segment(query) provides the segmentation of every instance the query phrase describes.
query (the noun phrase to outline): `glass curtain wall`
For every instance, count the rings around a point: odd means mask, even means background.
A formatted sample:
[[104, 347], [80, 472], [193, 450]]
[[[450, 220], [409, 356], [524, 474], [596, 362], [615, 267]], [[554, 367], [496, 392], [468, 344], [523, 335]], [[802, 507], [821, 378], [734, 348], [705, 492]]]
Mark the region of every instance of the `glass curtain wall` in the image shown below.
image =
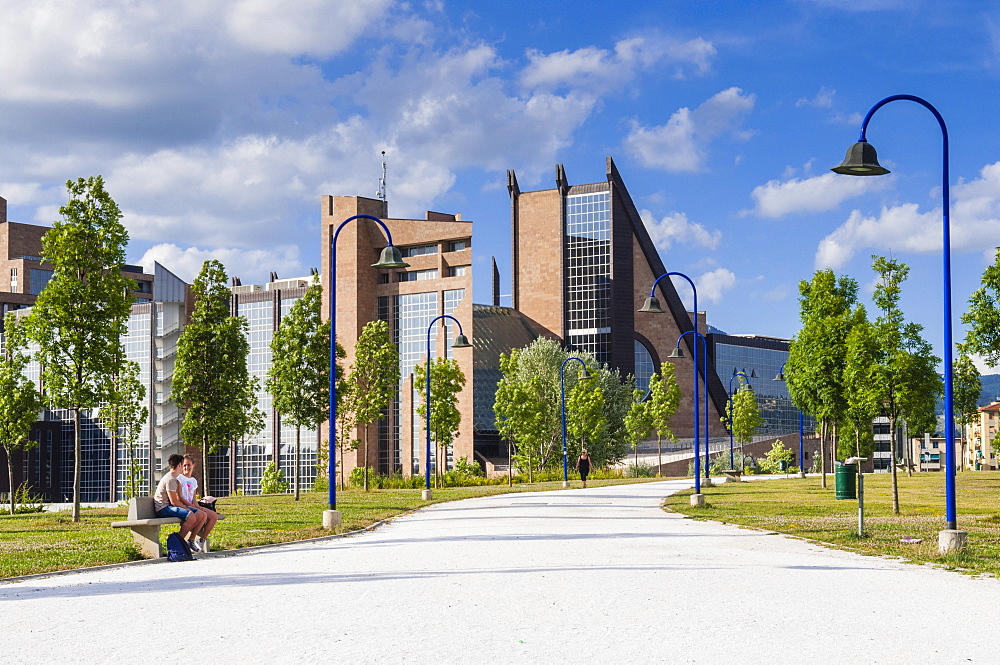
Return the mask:
[[567, 324], [566, 339], [568, 347], [584, 350], [592, 354], [599, 363], [608, 363], [610, 347], [611, 237], [610, 192], [600, 192], [566, 196], [566, 209], [564, 250], [565, 254], [565, 295]]

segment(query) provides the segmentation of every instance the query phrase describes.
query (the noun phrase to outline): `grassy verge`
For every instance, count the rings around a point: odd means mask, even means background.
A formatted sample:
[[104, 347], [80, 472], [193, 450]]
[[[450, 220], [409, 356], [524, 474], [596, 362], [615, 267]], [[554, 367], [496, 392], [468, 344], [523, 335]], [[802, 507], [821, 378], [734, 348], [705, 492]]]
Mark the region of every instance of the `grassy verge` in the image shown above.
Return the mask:
[[[828, 476], [829, 489], [821, 488], [819, 478], [768, 480], [725, 484], [703, 489], [705, 508], [691, 508], [689, 491], [670, 496], [665, 502], [665, 508], [699, 519], [713, 520], [793, 535], [870, 555], [898, 556], [917, 563], [930, 562], [971, 571], [1000, 575], [1000, 472], [966, 472], [957, 474], [956, 497], [959, 528], [968, 532], [968, 547], [960, 554], [941, 557], [937, 550], [938, 532], [944, 528], [944, 476], [938, 472], [899, 476], [900, 516], [892, 513], [891, 477], [887, 474], [865, 475], [865, 538], [857, 537], [858, 502], [854, 500], [835, 500], [833, 475]], [[899, 541], [906, 536], [923, 540], [918, 544], [905, 544]]]
[[[0, 578], [119, 563], [142, 558], [134, 547], [130, 530], [109, 528], [110, 522], [126, 519], [127, 508], [121, 507], [112, 509], [84, 509], [79, 523], [73, 523], [69, 512], [0, 515]], [[296, 502], [291, 495], [237, 496], [221, 498], [217, 507], [228, 517], [219, 523], [212, 535], [212, 547], [214, 551], [302, 540], [331, 534], [320, 526], [322, 512], [327, 506], [327, 493], [307, 492]], [[357, 489], [338, 491], [337, 506], [344, 516], [340, 533], [367, 527], [379, 521], [433, 503], [513, 492], [547, 491], [561, 488], [561, 482], [540, 483], [435, 489], [433, 501], [421, 501], [420, 491], [411, 489], [362, 491]], [[596, 486], [658, 480], [652, 478], [593, 480], [588, 484]], [[175, 528], [161, 528], [161, 541]]]

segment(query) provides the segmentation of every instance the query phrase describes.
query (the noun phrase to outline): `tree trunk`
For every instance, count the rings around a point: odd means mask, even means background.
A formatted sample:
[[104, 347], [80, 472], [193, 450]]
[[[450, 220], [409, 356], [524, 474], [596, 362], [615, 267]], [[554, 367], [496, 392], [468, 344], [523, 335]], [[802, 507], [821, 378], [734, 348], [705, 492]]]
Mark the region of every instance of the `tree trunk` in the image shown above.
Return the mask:
[[296, 424], [296, 437], [295, 458], [294, 481], [294, 500], [297, 501], [300, 499], [300, 471], [301, 441], [300, 436], [301, 426]]
[[827, 488], [826, 467], [826, 446], [827, 424], [826, 418], [821, 418], [820, 435], [820, 444], [819, 448], [820, 452], [821, 470], [821, 488]]
[[508, 483], [509, 487], [512, 487], [512, 445], [510, 440], [508, 438]]
[[896, 426], [896, 421], [895, 417], [890, 417], [890, 458], [892, 481], [893, 513], [896, 515], [900, 514], [896, 464], [897, 457], [896, 434], [895, 428]]
[[202, 455], [201, 465], [203, 480], [203, 484], [201, 488], [201, 492], [202, 496], [210, 496], [209, 485], [208, 445], [206, 435], [203, 434], [201, 451]]
[[364, 467], [363, 471], [364, 483], [363, 483], [365, 493], [370, 491], [368, 471], [369, 457], [369, 446], [368, 427], [367, 423], [364, 427]]
[[81, 434], [81, 423], [80, 408], [78, 405], [74, 410], [74, 464], [73, 487], [73, 499], [72, 522], [80, 522], [81, 486], [81, 468], [82, 456], [80, 436]]
[[908, 477], [912, 477], [913, 473], [912, 464], [910, 439], [908, 433], [908, 429], [905, 419], [904, 422], [904, 446], [905, 460]]
[[9, 487], [9, 493], [10, 513], [12, 516], [15, 512], [15, 501], [14, 478], [12, 456], [12, 449], [3, 446], [7, 456], [8, 465]]
[[[115, 502], [117, 498], [117, 470], [116, 463], [118, 443], [118, 431], [116, 427], [111, 433], [109, 457], [109, 464], [111, 481], [109, 484], [109, 502]], [[113, 418], [113, 422], [117, 422], [117, 412]]]

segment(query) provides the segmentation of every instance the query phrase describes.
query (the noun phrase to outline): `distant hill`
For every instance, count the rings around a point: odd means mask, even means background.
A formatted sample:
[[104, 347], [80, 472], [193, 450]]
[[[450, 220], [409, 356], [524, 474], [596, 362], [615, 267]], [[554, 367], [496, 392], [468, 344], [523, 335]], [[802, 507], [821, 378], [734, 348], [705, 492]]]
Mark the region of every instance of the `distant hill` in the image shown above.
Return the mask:
[[995, 374], [991, 375], [985, 375], [981, 376], [982, 390], [978, 404], [981, 406], [985, 406], [996, 400], [1000, 400], [1000, 374]]
[[[978, 401], [978, 406], [985, 406], [995, 401], [1000, 401], [1000, 374], [980, 376], [982, 387], [980, 398]], [[944, 415], [943, 395], [941, 395], [937, 403], [936, 412], [939, 417]]]

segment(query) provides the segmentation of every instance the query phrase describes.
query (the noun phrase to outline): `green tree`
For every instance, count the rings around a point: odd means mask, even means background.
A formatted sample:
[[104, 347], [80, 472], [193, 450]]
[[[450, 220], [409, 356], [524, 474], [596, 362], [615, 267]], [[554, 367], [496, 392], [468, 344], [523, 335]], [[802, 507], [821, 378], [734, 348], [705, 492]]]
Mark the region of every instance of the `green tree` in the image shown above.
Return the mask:
[[278, 468], [272, 460], [266, 466], [262, 476], [260, 485], [262, 494], [283, 494], [287, 492], [289, 485], [284, 476], [284, 471]]
[[131, 361], [123, 361], [112, 375], [106, 406], [101, 411], [104, 426], [111, 434], [113, 443], [112, 448], [117, 449], [117, 443], [124, 444], [129, 464], [124, 490], [127, 498], [138, 496], [140, 492], [142, 466], [136, 456], [137, 442], [143, 426], [147, 421], [149, 413], [148, 409], [143, 403], [146, 397], [146, 389], [139, 379], [140, 366], [136, 363]]
[[208, 259], [193, 284], [194, 306], [191, 320], [179, 336], [172, 392], [173, 400], [185, 410], [180, 435], [186, 444], [200, 448], [202, 452], [201, 468], [204, 475], [203, 493], [210, 494], [208, 455], [263, 428], [264, 415], [255, 403], [259, 380], [248, 372], [249, 343], [246, 336], [248, 324], [244, 318], [230, 315], [226, 273], [222, 262]]
[[[435, 474], [436, 486], [440, 487], [444, 462], [447, 456], [447, 449], [452, 445], [461, 425], [461, 414], [458, 408], [458, 397], [466, 383], [466, 378], [455, 359], [431, 359], [431, 371], [431, 406], [430, 423], [431, 437], [435, 444]], [[414, 386], [425, 386], [427, 376], [424, 364], [414, 367]], [[426, 390], [421, 390], [421, 396], [424, 401], [416, 409], [426, 429]]]
[[899, 458], [896, 439], [897, 424], [901, 418], [906, 418], [912, 427], [929, 427], [933, 419], [934, 404], [942, 386], [934, 367], [941, 360], [933, 355], [930, 345], [921, 336], [922, 326], [905, 322], [903, 313], [899, 307], [901, 285], [908, 275], [908, 266], [892, 259], [873, 255], [873, 269], [880, 276], [872, 299], [882, 313], [872, 325], [871, 337], [876, 345], [866, 372], [859, 368], [854, 381], [857, 398], [889, 418], [893, 512], [899, 515], [899, 505], [896, 463]]
[[398, 388], [400, 378], [398, 349], [391, 341], [387, 322], [379, 320], [367, 322], [362, 330], [355, 347], [355, 361], [347, 381], [351, 384], [350, 390], [356, 397], [353, 402], [353, 410], [357, 425], [364, 428], [364, 491], [370, 491], [369, 474], [369, 446], [368, 426], [382, 418], [385, 411], [392, 402]]
[[266, 388], [273, 398], [273, 406], [285, 422], [295, 426], [294, 495], [296, 502], [300, 499], [301, 479], [301, 427], [316, 429], [328, 417], [330, 392], [329, 381], [330, 324], [322, 320], [321, 312], [322, 288], [317, 277], [307, 289], [304, 295], [296, 301], [281, 322], [272, 339], [271, 346], [273, 360], [266, 379]]
[[[653, 420], [651, 406], [651, 401], [643, 399], [644, 395], [641, 390], [635, 390], [633, 394], [633, 402], [624, 420], [625, 428], [628, 437], [628, 441], [632, 448], [635, 456], [634, 464], [638, 468], [638, 444], [648, 438], [653, 429]], [[657, 470], [657, 475], [660, 475], [659, 464]]]
[[599, 442], [606, 432], [608, 425], [608, 421], [604, 414], [604, 397], [600, 385], [596, 385], [595, 379], [578, 381], [569, 394], [566, 401], [567, 425], [567, 459], [576, 459], [584, 449], [588, 450], [595, 442]]
[[[494, 408], [498, 429], [502, 436], [515, 444], [514, 464], [521, 470], [527, 472], [532, 483], [534, 471], [549, 466], [561, 457], [561, 416], [560, 367], [568, 355], [558, 342], [547, 338], [538, 338], [522, 349], [513, 349], [509, 355], [501, 354], [500, 362], [502, 377], [498, 384]], [[566, 390], [570, 392], [577, 382], [577, 372], [567, 371], [565, 375]]]
[[[567, 358], [577, 356], [587, 367], [603, 399], [602, 416], [607, 424], [598, 437], [588, 442], [588, 451], [595, 468], [621, 462], [631, 448], [625, 420], [633, 401], [634, 380], [623, 380], [619, 372], [605, 366], [599, 367], [591, 354], [581, 350], [566, 351], [557, 341], [546, 338], [538, 338], [530, 344], [501, 357], [502, 378], [498, 384], [494, 408], [498, 429], [503, 437], [516, 445], [515, 464], [532, 479], [535, 470], [554, 467], [562, 462], [561, 395], [560, 369]], [[579, 380], [579, 365], [567, 365], [563, 373], [566, 394], [571, 395]]]
[[[625, 424], [625, 420], [634, 402], [635, 383], [633, 377], [622, 378], [619, 370], [603, 365], [596, 372], [596, 379], [603, 401], [602, 414], [607, 424], [600, 436], [588, 445], [588, 452], [594, 466], [601, 467], [616, 464], [625, 458], [632, 447]], [[591, 367], [596, 367], [596, 360], [588, 353], [577, 353]]]
[[744, 444], [752, 442], [756, 429], [764, 424], [754, 390], [748, 385], [741, 385], [727, 405], [726, 418], [722, 421], [727, 424], [732, 423], [732, 433], [734, 438], [740, 445], [740, 454], [742, 458]]
[[649, 406], [652, 419], [652, 424], [657, 436], [658, 460], [658, 475], [662, 460], [662, 442], [664, 438], [672, 443], [676, 443], [678, 439], [671, 427], [671, 420], [679, 407], [681, 398], [681, 390], [677, 382], [675, 374], [675, 366], [671, 363], [666, 362], [661, 364], [659, 375], [654, 373], [650, 379], [650, 389]]
[[544, 384], [540, 377], [526, 377], [521, 381], [517, 374], [522, 349], [513, 349], [509, 355], [501, 353], [500, 366], [503, 377], [498, 384], [494, 410], [498, 432], [502, 438], [515, 447], [515, 453], [511, 454], [512, 464], [528, 472], [529, 482], [533, 482], [533, 476], [537, 463], [536, 451], [543, 449], [548, 433], [548, 410], [537, 398], [544, 393]]
[[858, 283], [849, 277], [836, 277], [830, 269], [815, 272], [811, 282], [800, 281], [800, 315], [802, 327], [790, 344], [789, 355], [786, 365], [787, 386], [794, 405], [820, 422], [821, 485], [827, 487], [827, 432], [846, 412], [846, 392], [843, 383], [847, 337], [856, 318], [852, 308], [857, 300]]
[[121, 348], [120, 338], [126, 330], [135, 283], [122, 274], [128, 237], [119, 208], [104, 188], [103, 178], [97, 176], [66, 182], [70, 199], [59, 209], [62, 217], [42, 239], [42, 257], [53, 269], [52, 277], [37, 299], [26, 321], [28, 337], [39, 345], [38, 358], [42, 367], [42, 379], [47, 399], [52, 406], [72, 411], [74, 422], [73, 522], [80, 519], [81, 445], [81, 411], [98, 407], [109, 396], [109, 379], [115, 371]]
[[27, 342], [22, 324], [13, 313], [8, 313], [2, 323], [2, 334], [3, 348], [0, 354], [0, 444], [6, 453], [8, 464], [10, 515], [15, 513], [15, 498], [13, 460], [12, 456], [15, 450], [28, 450], [38, 444], [28, 438], [31, 425], [38, 419], [42, 403], [35, 384], [23, 374], [29, 358], [25, 351]]
[[[847, 402], [844, 417], [854, 431], [853, 456], [870, 457], [873, 449], [872, 424], [881, 409], [880, 404], [873, 400], [866, 388], [871, 378], [871, 369], [877, 363], [879, 355], [879, 347], [874, 328], [868, 320], [865, 308], [859, 305], [856, 311], [857, 317], [847, 339], [847, 353], [844, 371], [844, 385], [846, 389]], [[837, 452], [845, 457], [849, 457], [848, 451], [841, 449]]]
[[982, 385], [979, 371], [969, 356], [963, 353], [953, 362], [953, 406], [956, 422], [963, 430], [962, 434], [963, 448], [961, 458], [963, 462], [963, 469], [966, 456], [966, 447], [968, 443], [968, 438], [965, 429], [979, 420], [979, 408], [978, 403], [982, 390]]
[[979, 354], [992, 366], [1000, 365], [1000, 248], [998, 246], [994, 263], [986, 268], [981, 279], [982, 286], [973, 293], [969, 300], [969, 309], [962, 317], [962, 322], [968, 326], [968, 332], [961, 350], [965, 354]]

